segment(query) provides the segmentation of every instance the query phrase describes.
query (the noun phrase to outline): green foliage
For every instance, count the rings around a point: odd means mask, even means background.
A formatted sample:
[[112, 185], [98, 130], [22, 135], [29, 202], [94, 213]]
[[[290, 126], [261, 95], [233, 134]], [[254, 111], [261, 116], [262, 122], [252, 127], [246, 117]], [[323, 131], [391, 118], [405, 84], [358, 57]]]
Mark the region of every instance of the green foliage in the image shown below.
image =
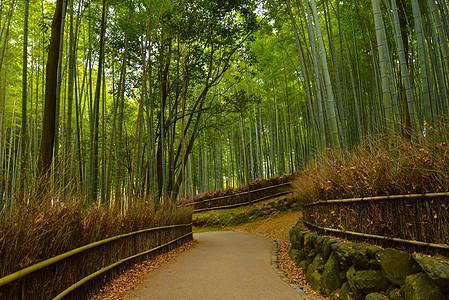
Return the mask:
[[[252, 0], [123, 0], [106, 2], [108, 7], [105, 47], [105, 69], [100, 104], [99, 178], [102, 191], [116, 190], [115, 196], [136, 193], [147, 196], [152, 193], [188, 196], [202, 191], [242, 184], [245, 180], [290, 173], [315, 164], [320, 153], [336, 144], [335, 134], [344, 149], [351, 149], [367, 136], [389, 130], [382, 87], [384, 82], [392, 94], [393, 127], [396, 133], [407, 132], [407, 113], [416, 112], [417, 123], [413, 129], [413, 138], [418, 139], [429, 126], [434, 126], [449, 110], [447, 69], [449, 62], [447, 48], [440, 41], [449, 38], [444, 26], [448, 24], [447, 10], [440, 2], [397, 0], [401, 34], [394, 34], [394, 15], [389, 1], [380, 3], [380, 16], [385, 28], [387, 56], [385, 83], [379, 68], [379, 50], [371, 0], [353, 1], [316, 1], [317, 19], [314, 19], [312, 2], [301, 0], [256, 2]], [[78, 189], [85, 190], [92, 180], [89, 178], [94, 84], [97, 74], [102, 1], [73, 0], [73, 10], [67, 6], [61, 62], [61, 100], [59, 112], [59, 159], [70, 163], [70, 176]], [[11, 22], [7, 22], [11, 0], [5, 0], [0, 8], [3, 31], [0, 42], [4, 54], [0, 70], [0, 110], [1, 118], [0, 167], [5, 183], [0, 190], [12, 202], [17, 188], [19, 160], [14, 155], [20, 142], [21, 60], [24, 4], [19, 1], [13, 6]], [[55, 6], [53, 1], [31, 1], [29, 21], [28, 70], [29, 161], [27, 165], [29, 187], [36, 181], [33, 161], [37, 161], [43, 105], [46, 58], [52, 18]], [[68, 125], [69, 33], [73, 30], [76, 56], [72, 118]], [[403, 74], [406, 63], [412, 82], [406, 88]], [[402, 34], [405, 54], [399, 56], [398, 38]], [[422, 39], [417, 38], [420, 23]], [[317, 36], [318, 23], [323, 34]], [[335, 116], [329, 114], [335, 104]], [[324, 70], [324, 57], [329, 68]], [[328, 83], [323, 81], [329, 73]]]
[[222, 101], [222, 105], [225, 112], [229, 112], [241, 114], [242, 113], [247, 113], [252, 106], [252, 105], [260, 103], [261, 99], [257, 96], [253, 94], [249, 95], [243, 90], [238, 90], [233, 94], [229, 96], [223, 96]]

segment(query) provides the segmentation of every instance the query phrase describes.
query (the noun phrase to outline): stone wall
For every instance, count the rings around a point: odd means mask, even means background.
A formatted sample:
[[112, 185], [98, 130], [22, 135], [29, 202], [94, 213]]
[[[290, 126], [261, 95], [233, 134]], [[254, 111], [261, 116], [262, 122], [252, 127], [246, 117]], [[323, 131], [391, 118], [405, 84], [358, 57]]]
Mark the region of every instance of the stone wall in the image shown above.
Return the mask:
[[433, 258], [417, 253], [410, 254], [399, 250], [364, 244], [348, 243], [336, 240], [326, 236], [320, 236], [306, 230], [300, 222], [290, 230], [291, 249], [289, 254], [306, 273], [306, 280], [310, 283], [312, 288], [319, 291], [324, 296], [331, 296], [331, 299], [364, 299], [368, 300], [383, 299], [402, 299], [411, 300], [426, 299], [430, 300], [449, 299], [449, 265], [444, 264]]

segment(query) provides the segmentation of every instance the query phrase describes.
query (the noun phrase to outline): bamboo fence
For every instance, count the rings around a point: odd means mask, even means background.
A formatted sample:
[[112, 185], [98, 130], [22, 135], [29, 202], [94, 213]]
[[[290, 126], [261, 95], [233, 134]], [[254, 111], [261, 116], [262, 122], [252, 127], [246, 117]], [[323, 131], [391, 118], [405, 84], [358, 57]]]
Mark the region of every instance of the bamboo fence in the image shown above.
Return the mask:
[[161, 251], [173, 248], [179, 244], [192, 239], [192, 224], [178, 224], [165, 226], [150, 228], [108, 238], [80, 247], [25, 268], [0, 279], [0, 299], [59, 299], [63, 297], [76, 299], [85, 298], [108, 280], [116, 275], [138, 260], [148, 258], [155, 255]]
[[304, 206], [303, 221], [306, 226], [313, 231], [322, 232], [344, 237], [351, 240], [372, 242], [385, 247], [394, 247], [409, 251], [418, 251], [433, 254], [438, 253], [449, 256], [449, 193], [429, 193], [426, 194], [395, 195], [321, 201], [314, 202]]
[[233, 208], [246, 205], [263, 201], [268, 199], [273, 198], [292, 193], [291, 182], [279, 184], [238, 193], [222, 196], [210, 198], [203, 200], [187, 203], [181, 206], [193, 206], [194, 208], [193, 212], [196, 213], [198, 212], [211, 210]]

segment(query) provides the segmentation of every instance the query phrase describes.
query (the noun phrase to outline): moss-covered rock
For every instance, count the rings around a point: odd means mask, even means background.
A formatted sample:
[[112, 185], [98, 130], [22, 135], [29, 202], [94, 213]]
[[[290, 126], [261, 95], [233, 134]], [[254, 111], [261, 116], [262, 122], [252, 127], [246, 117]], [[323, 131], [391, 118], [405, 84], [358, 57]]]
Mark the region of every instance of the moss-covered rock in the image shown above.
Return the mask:
[[321, 253], [322, 252], [323, 238], [322, 236], [318, 236], [313, 242], [314, 247], [317, 251]]
[[382, 248], [378, 246], [371, 245], [366, 247], [367, 253], [369, 256], [370, 257], [374, 258], [376, 253], [381, 250], [382, 250]]
[[331, 245], [331, 246], [333, 253], [335, 253], [338, 259], [340, 264], [340, 268], [343, 270], [347, 270], [352, 264], [350, 253], [354, 245], [350, 244], [340, 243], [335, 243]]
[[447, 299], [442, 293], [435, 282], [425, 273], [420, 273], [407, 276], [405, 282], [405, 299], [410, 300], [445, 300]]
[[298, 267], [304, 270], [305, 272], [306, 268], [307, 270], [306, 261], [305, 260], [301, 261], [298, 265]]
[[341, 287], [338, 299], [351, 300], [356, 300], [357, 298], [353, 291], [352, 292], [348, 282], [344, 282], [346, 283], [343, 283], [342, 287]]
[[321, 288], [320, 290], [321, 294], [328, 296], [335, 290], [341, 287], [342, 283], [340, 276], [340, 272], [339, 263], [336, 255], [332, 253], [326, 263], [325, 263], [321, 281]]
[[322, 277], [321, 273], [317, 270], [316, 270], [311, 274], [309, 283], [311, 284], [311, 288], [315, 290], [319, 291], [321, 287], [321, 281]]
[[290, 235], [290, 239], [292, 247], [292, 248], [297, 249], [302, 249], [303, 247], [304, 235], [304, 231], [298, 226], [294, 226], [294, 227], [290, 229], [289, 233]]
[[389, 300], [404, 300], [404, 297], [401, 296], [400, 289], [396, 288], [391, 289], [388, 293], [388, 297], [391, 299]]
[[366, 294], [365, 300], [389, 300], [389, 298], [387, 296], [377, 292], [375, 293], [371, 293], [367, 295]]
[[310, 252], [313, 248], [314, 250], [314, 245], [313, 245], [315, 238], [316, 240], [316, 235], [315, 235], [311, 233], [305, 233], [304, 236], [304, 240], [303, 245], [304, 243], [304, 249], [306, 253]]
[[323, 240], [321, 248], [321, 252], [324, 260], [327, 261], [329, 258], [332, 251], [329, 244], [327, 243], [331, 240], [330, 239], [329, 237], [323, 237]]
[[324, 262], [322, 259], [320, 254], [317, 254], [314, 258], [313, 262], [312, 263], [308, 265], [306, 275], [306, 281], [309, 281], [307, 282], [312, 283], [312, 275], [315, 271], [319, 271], [321, 274], [322, 267], [324, 266]]
[[449, 293], [449, 266], [429, 257], [418, 253], [414, 253], [413, 256], [414, 260], [418, 263], [422, 270], [436, 283], [443, 293]]
[[380, 266], [378, 261], [376, 260], [378, 259], [372, 258], [369, 261], [369, 269], [380, 269]]
[[376, 254], [376, 258], [384, 275], [387, 279], [389, 281], [397, 286], [401, 286], [405, 284], [405, 278], [409, 275], [419, 272], [419, 267], [418, 269], [414, 261], [410, 258], [408, 253], [394, 249], [388, 248], [378, 251]]
[[370, 264], [369, 261], [367, 251], [366, 249], [359, 249], [355, 248], [348, 251], [352, 262], [356, 269], [359, 270], [364, 270], [369, 269]]
[[289, 252], [290, 257], [298, 264], [303, 260], [305, 259], [305, 255], [304, 250], [300, 249], [300, 250], [292, 248], [291, 248]]
[[348, 282], [350, 286], [353, 291], [360, 292], [364, 294], [367, 294], [375, 292], [385, 291], [389, 285], [385, 278], [383, 276], [380, 270], [361, 270], [357, 272], [353, 265], [347, 270], [347, 276]]
[[313, 261], [317, 253], [314, 249], [310, 251], [306, 256], [305, 260], [306, 264], [305, 263], [306, 267], [306, 268], [311, 264], [312, 264]]

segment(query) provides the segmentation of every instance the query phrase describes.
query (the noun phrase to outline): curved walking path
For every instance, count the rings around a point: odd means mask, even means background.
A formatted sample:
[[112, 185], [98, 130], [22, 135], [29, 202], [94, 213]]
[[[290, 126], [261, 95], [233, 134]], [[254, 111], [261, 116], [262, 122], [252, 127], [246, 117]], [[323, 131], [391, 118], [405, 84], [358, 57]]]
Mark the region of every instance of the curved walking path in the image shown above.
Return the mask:
[[137, 285], [133, 291], [127, 294], [126, 299], [259, 299], [304, 299], [298, 291], [280, 277], [272, 265], [273, 242], [268, 238], [258, 234], [241, 232], [211, 232], [194, 234], [194, 238], [200, 243], [194, 248], [176, 258], [176, 260], [165, 265], [147, 276], [141, 284]]

